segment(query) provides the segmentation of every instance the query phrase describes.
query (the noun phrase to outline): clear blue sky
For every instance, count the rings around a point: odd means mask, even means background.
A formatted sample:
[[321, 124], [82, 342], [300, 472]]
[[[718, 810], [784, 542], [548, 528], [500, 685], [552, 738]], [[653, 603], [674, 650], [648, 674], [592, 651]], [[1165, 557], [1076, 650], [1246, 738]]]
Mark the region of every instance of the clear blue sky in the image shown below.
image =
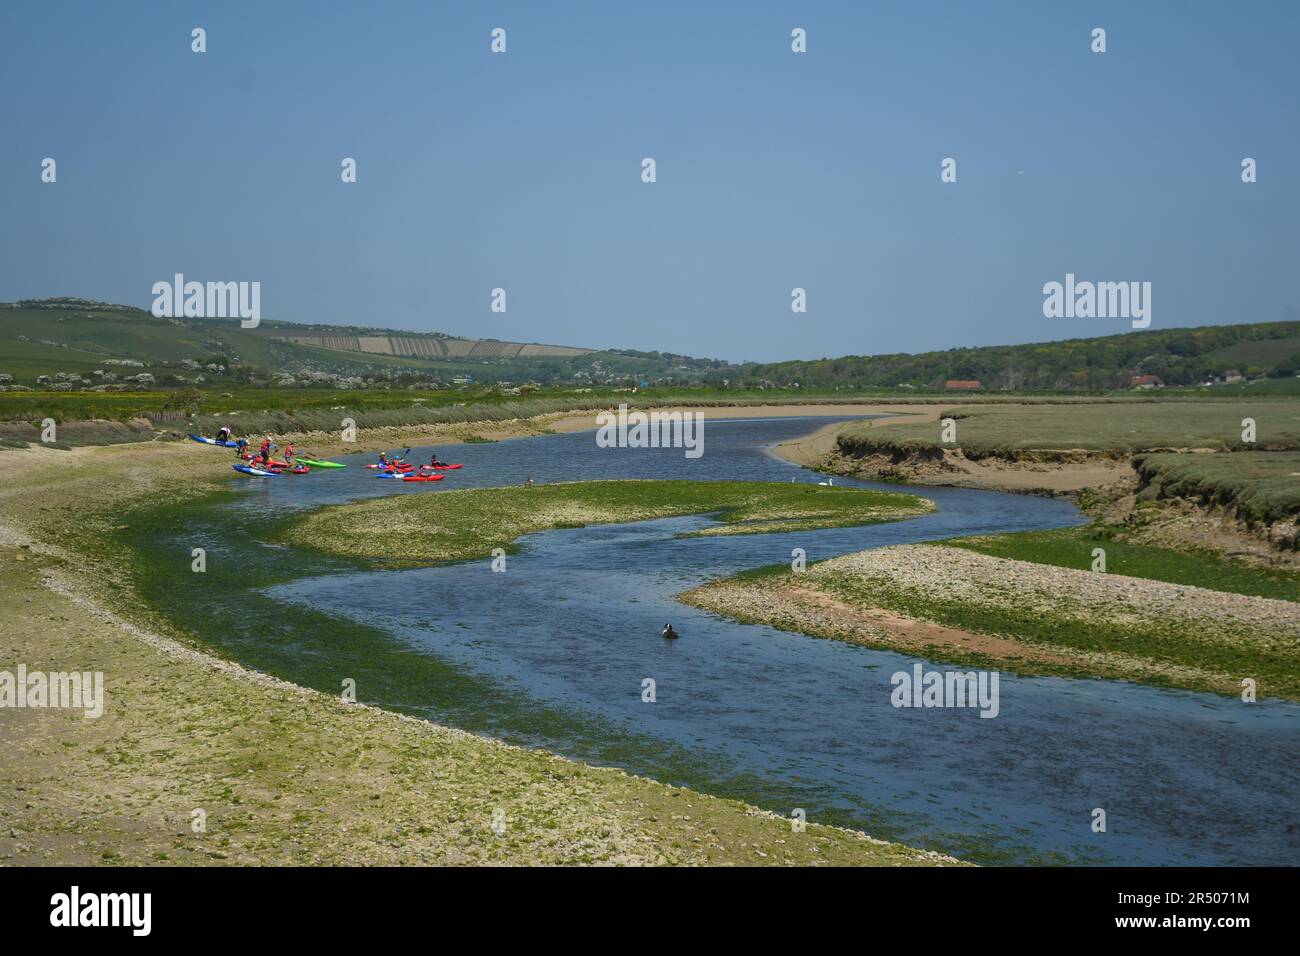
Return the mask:
[[[150, 306], [150, 285], [180, 271], [193, 280], [260, 280], [264, 318], [386, 325], [474, 336], [769, 360], [1019, 342], [1128, 331], [1126, 321], [1043, 318], [1041, 286], [1072, 271], [1081, 279], [1152, 281], [1154, 328], [1296, 318], [1300, 131], [1300, 3], [784, 3], [626, 2], [424, 3], [3, 3], [0, 13], [0, 300], [66, 294]], [[809, 313], [791, 314], [790, 289], [807, 288]], [[489, 312], [490, 289], [508, 289], [508, 313]], [[190, 53], [191, 27], [207, 28], [208, 53]], [[340, 182], [342, 157], [358, 159], [359, 183]], [[957, 158], [958, 183], [939, 182], [939, 161]], [[1241, 184], [1240, 160], [1258, 160], [1259, 183]], [[489, 32], [508, 30], [508, 53], [489, 53]], [[40, 183], [40, 161], [58, 160], [58, 184]], [[789, 33], [806, 27], [809, 53], [791, 53]], [[640, 182], [642, 157], [658, 160], [658, 183]], [[1090, 53], [1089, 32], [1106, 28], [1108, 53]]]

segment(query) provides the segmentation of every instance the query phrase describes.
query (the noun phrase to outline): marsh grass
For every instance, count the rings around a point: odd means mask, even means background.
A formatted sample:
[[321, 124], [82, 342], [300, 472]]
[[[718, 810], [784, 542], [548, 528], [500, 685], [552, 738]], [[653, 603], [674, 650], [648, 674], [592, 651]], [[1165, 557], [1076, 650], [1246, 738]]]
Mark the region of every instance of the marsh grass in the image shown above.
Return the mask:
[[1090, 571], [1093, 560], [1092, 552], [1096, 547], [1105, 549], [1107, 573], [1116, 574], [1199, 587], [1211, 590], [1292, 601], [1300, 600], [1300, 574], [1292, 570], [1247, 566], [1213, 554], [1188, 552], [1116, 540], [1105, 526], [1090, 525], [1079, 527], [953, 539], [940, 543], [945, 546], [966, 549], [991, 556]]
[[1241, 441], [1242, 418], [1255, 417], [1260, 429], [1257, 449], [1300, 450], [1300, 402], [1274, 399], [1244, 401], [1160, 401], [1120, 403], [954, 404], [940, 415], [956, 420], [956, 443], [943, 446], [939, 423], [900, 423], [882, 427], [864, 421], [846, 427], [839, 436], [840, 447], [846, 454], [859, 455], [883, 452], [912, 453], [958, 447], [969, 458], [993, 457], [1019, 458], [1050, 457], [1041, 453], [1074, 450], [1120, 456], [1162, 449], [1201, 448], [1219, 451], [1252, 448]]
[[1151, 454], [1134, 458], [1134, 467], [1153, 498], [1184, 497], [1194, 499], [1203, 505], [1228, 507], [1249, 523], [1270, 523], [1300, 514], [1300, 452], [1244, 452], [1227, 455]]
[[431, 494], [394, 496], [328, 507], [295, 521], [282, 535], [283, 541], [333, 554], [374, 559], [390, 567], [480, 557], [499, 547], [510, 551], [519, 536], [545, 530], [608, 523], [620, 523], [691, 514], [713, 514], [721, 524], [694, 534], [759, 533], [857, 525], [912, 516], [933, 510], [931, 502], [917, 496], [858, 489], [759, 482], [656, 481], [591, 481], [537, 486], [441, 491]]

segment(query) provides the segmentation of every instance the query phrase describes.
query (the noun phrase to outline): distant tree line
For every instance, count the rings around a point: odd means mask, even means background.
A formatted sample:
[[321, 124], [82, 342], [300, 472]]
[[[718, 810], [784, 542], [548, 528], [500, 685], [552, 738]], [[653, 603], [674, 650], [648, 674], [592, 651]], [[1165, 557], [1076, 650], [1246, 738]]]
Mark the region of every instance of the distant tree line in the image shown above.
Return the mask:
[[[1166, 385], [1195, 385], [1235, 368], [1245, 374], [1289, 376], [1300, 372], [1300, 321], [1146, 331], [1103, 337], [1021, 345], [954, 349], [940, 352], [863, 356], [745, 365], [742, 384], [770, 382], [779, 386], [825, 387], [829, 386], [890, 387], [902, 385], [940, 389], [948, 380], [979, 380], [985, 389], [1126, 389], [1135, 375], [1158, 375]], [[1241, 343], [1275, 340], [1278, 346], [1252, 351], [1250, 360], [1217, 357], [1211, 354]]]

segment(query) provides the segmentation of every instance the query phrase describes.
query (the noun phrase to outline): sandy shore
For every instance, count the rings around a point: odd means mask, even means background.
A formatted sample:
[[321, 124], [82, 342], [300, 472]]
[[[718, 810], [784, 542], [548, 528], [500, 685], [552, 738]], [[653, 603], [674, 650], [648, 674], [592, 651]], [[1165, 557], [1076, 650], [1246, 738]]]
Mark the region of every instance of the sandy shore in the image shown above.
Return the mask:
[[944, 865], [956, 861], [810, 821], [805, 832], [794, 833], [788, 820], [749, 806], [414, 720], [285, 683], [212, 656], [118, 589], [112, 566], [119, 559], [106, 538], [102, 551], [76, 549], [86, 526], [117, 522], [130, 505], [145, 498], [198, 495], [229, 479], [227, 471], [187, 467], [212, 461], [213, 449], [190, 443], [143, 443], [131, 445], [0, 451], [0, 670], [101, 671], [106, 685], [105, 713], [95, 720], [66, 709], [6, 709], [0, 716], [0, 864], [737, 864]]

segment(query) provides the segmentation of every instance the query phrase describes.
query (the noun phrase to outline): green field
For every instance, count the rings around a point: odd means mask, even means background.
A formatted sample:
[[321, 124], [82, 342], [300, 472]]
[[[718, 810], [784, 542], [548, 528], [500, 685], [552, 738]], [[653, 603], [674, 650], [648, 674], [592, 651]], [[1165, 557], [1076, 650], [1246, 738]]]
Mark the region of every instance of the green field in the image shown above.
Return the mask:
[[[1241, 440], [1243, 418], [1256, 420], [1258, 448], [1300, 449], [1300, 402], [1268, 397], [1260, 400], [1200, 401], [1149, 400], [1120, 404], [1109, 403], [954, 405], [943, 414], [956, 422], [956, 442], [948, 447], [960, 448], [967, 457], [1033, 457], [1034, 452], [1072, 450], [1126, 454], [1159, 449], [1202, 448], [1223, 451], [1246, 447]], [[881, 427], [866, 421], [847, 426], [840, 434], [840, 447], [845, 453], [858, 455], [893, 450], [905, 452], [942, 448], [940, 424], [893, 424]]]
[[1300, 364], [1300, 334], [1278, 338], [1239, 342], [1208, 353], [1205, 357], [1208, 361], [1225, 364], [1237, 363], [1239, 371], [1245, 372], [1252, 368], [1272, 367], [1280, 361], [1289, 362], [1287, 367], [1293, 368]]
[[758, 533], [858, 525], [913, 516], [933, 509], [928, 500], [912, 495], [791, 483], [680, 481], [593, 481], [540, 486], [460, 490], [393, 496], [325, 508], [295, 521], [284, 537], [288, 542], [333, 554], [375, 559], [387, 565], [413, 565], [486, 556], [495, 548], [512, 549], [519, 536], [544, 530], [636, 521], [688, 514], [713, 514], [722, 524], [695, 534]]
[[1084, 570], [1091, 570], [1094, 548], [1104, 548], [1107, 573], [1137, 577], [1228, 592], [1293, 601], [1300, 600], [1300, 572], [1277, 569], [1247, 567], [1210, 554], [1197, 554], [1144, 545], [1126, 543], [1116, 539], [1103, 528], [1092, 526], [953, 539], [940, 543], [945, 546], [961, 548], [996, 557]]

